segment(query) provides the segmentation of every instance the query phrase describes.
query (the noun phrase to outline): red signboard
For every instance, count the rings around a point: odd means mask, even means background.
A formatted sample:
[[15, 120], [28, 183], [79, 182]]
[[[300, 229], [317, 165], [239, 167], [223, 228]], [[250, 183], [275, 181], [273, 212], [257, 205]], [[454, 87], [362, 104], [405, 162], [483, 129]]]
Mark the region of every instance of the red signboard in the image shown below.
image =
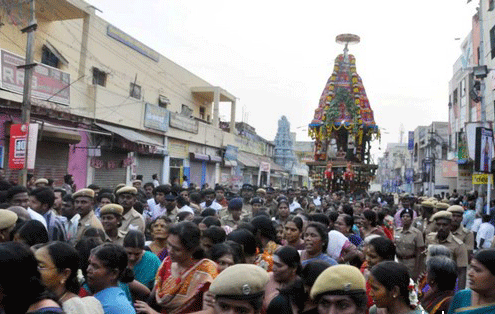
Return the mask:
[[[40, 63], [33, 69], [32, 92], [32, 96], [44, 100], [48, 100], [66, 105], [70, 105], [70, 74]], [[0, 60], [1, 64], [0, 85], [2, 89], [8, 90], [16, 93], [23, 94], [24, 80], [24, 69], [16, 67], [25, 64], [25, 59], [20, 56], [16, 55], [5, 50], [0, 50], [1, 56]]]
[[26, 146], [28, 131], [28, 124], [11, 124], [10, 135], [9, 158], [9, 169], [24, 169], [26, 157]]

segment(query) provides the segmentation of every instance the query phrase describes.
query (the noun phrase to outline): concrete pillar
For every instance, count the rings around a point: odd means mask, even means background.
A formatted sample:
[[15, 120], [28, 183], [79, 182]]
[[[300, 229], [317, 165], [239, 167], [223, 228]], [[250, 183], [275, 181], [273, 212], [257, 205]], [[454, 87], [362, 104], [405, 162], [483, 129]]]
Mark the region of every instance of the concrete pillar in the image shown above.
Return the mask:
[[219, 112], [220, 92], [220, 88], [218, 87], [216, 87], [214, 91], [213, 113], [213, 118], [212, 125], [216, 128], [220, 127], [219, 126]]
[[86, 63], [88, 47], [88, 42], [90, 23], [91, 15], [94, 14], [94, 8], [90, 6], [89, 10], [92, 10], [91, 14], [86, 14], [84, 18], [83, 17], [82, 35], [81, 39], [80, 56], [79, 63], [78, 76], [80, 77], [85, 75], [86, 67]]
[[231, 109], [230, 126], [230, 133], [235, 134], [235, 124], [236, 106], [236, 102], [235, 100], [231, 102]]
[[165, 151], [165, 153], [163, 157], [162, 170], [162, 177], [160, 181], [160, 184], [164, 184], [169, 182], [170, 178], [170, 166], [169, 168], [170, 161], [170, 157], [168, 151], [168, 137], [164, 135], [164, 142], [163, 140]]
[[221, 183], [220, 182], [221, 172], [220, 163], [216, 162], [218, 163], [215, 163], [215, 184]]

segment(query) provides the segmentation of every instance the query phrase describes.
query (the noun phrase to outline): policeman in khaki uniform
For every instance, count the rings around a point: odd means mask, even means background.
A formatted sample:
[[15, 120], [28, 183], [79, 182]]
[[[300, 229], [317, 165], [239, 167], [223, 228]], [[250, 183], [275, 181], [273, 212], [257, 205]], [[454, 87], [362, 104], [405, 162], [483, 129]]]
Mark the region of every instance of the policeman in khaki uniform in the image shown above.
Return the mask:
[[95, 201], [94, 199], [95, 193], [92, 189], [84, 188], [71, 195], [74, 201], [74, 207], [76, 211], [81, 217], [78, 224], [76, 236], [73, 240], [77, 241], [81, 239], [85, 231], [90, 228], [95, 228], [104, 231], [104, 229], [100, 221], [94, 212], [94, 205]]
[[462, 223], [464, 211], [463, 207], [459, 205], [452, 205], [446, 210], [452, 213], [451, 230], [452, 234], [456, 237], [460, 239], [465, 245], [468, 251], [468, 258], [473, 253], [474, 247], [474, 234], [469, 230], [463, 227], [461, 223]]
[[[123, 207], [117, 204], [107, 204], [100, 209], [100, 218], [104, 227], [107, 222], [106, 218], [107, 219], [117, 219], [121, 223], [123, 211]], [[123, 241], [128, 231], [125, 231], [118, 229], [115, 234], [110, 234], [105, 231], [105, 242], [113, 243], [118, 245], [123, 246]], [[109, 214], [111, 218], [106, 217]], [[111, 217], [114, 216], [115, 218]]]
[[17, 214], [12, 211], [4, 209], [0, 209], [0, 242], [6, 242], [10, 241], [10, 234], [16, 225], [18, 218]]
[[[366, 313], [367, 300], [366, 293], [366, 281], [364, 277], [361, 273], [358, 268], [349, 265], [342, 264], [330, 267], [325, 270], [318, 276], [311, 289], [310, 296], [317, 305], [318, 314], [334, 313], [332, 314], [362, 314]], [[342, 304], [348, 305], [344, 308]]]
[[243, 200], [240, 198], [235, 198], [229, 201], [228, 208], [228, 214], [220, 219], [223, 226], [228, 226], [235, 229], [241, 222], [249, 222], [249, 215], [243, 214], [242, 210], [243, 206]]
[[256, 314], [261, 312], [264, 296], [264, 291], [269, 279], [269, 275], [265, 270], [258, 266], [250, 264], [237, 264], [227, 268], [218, 275], [212, 283], [208, 291], [215, 296], [214, 311], [212, 312], [216, 314], [231, 313]]
[[438, 231], [428, 234], [426, 238], [426, 245], [442, 245], [450, 249], [452, 253], [452, 259], [457, 263], [459, 283], [458, 282], [459, 289], [464, 289], [466, 281], [466, 270], [468, 262], [468, 256], [467, 249], [463, 242], [458, 238], [454, 236], [450, 230], [452, 218], [452, 213], [448, 211], [440, 211], [433, 215], [431, 220], [435, 221], [436, 227]]
[[[137, 196], [138, 192], [136, 188], [128, 186], [124, 186], [117, 190], [116, 195], [117, 200], [119, 204], [123, 207], [122, 221], [122, 225], [119, 229], [125, 232], [132, 230], [138, 230], [144, 233], [145, 231], [145, 225], [144, 220], [141, 214], [134, 209], [133, 206], [136, 201]], [[101, 217], [101, 211], [100, 214]]]
[[403, 227], [397, 228], [394, 234], [396, 248], [396, 252], [399, 262], [405, 265], [408, 269], [410, 275], [415, 281], [418, 276], [420, 269], [421, 254], [424, 250], [424, 242], [423, 235], [421, 231], [411, 226], [412, 222], [413, 212], [411, 209], [407, 208], [400, 213], [400, 217]]
[[434, 226], [434, 223], [430, 221], [431, 216], [433, 215], [434, 211], [435, 204], [430, 201], [426, 200], [421, 202], [421, 217], [417, 217], [413, 222], [412, 226], [421, 231], [422, 232], [424, 237], [433, 230]]

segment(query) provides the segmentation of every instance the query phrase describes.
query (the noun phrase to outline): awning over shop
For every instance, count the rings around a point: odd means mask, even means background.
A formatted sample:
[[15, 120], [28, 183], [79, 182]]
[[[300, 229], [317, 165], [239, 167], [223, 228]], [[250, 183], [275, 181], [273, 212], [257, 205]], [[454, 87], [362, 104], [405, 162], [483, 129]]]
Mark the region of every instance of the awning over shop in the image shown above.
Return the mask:
[[237, 161], [231, 160], [224, 160], [224, 166], [229, 167], [236, 167], [238, 165]]
[[215, 162], [222, 162], [223, 159], [221, 158], [223, 157], [211, 155], [208, 157], [210, 157], [210, 161]]
[[291, 172], [292, 175], [307, 177], [308, 175], [308, 170], [304, 168], [300, 167], [294, 167]]
[[73, 128], [44, 122], [39, 124], [38, 134], [42, 137], [40, 138], [45, 138], [50, 139], [56, 142], [59, 142], [71, 144], [78, 144], [81, 140], [81, 136], [76, 128]]
[[101, 123], [94, 123], [99, 127], [118, 135], [130, 141], [138, 144], [142, 144], [146, 145], [153, 146], [164, 149], [164, 145], [145, 135], [139, 133], [133, 130], [123, 128], [109, 125]]
[[210, 159], [209, 155], [204, 154], [196, 153], [191, 152], [190, 155], [190, 159], [192, 159], [204, 161], [209, 161]]
[[271, 164], [270, 165], [270, 169], [272, 173], [275, 172], [285, 173], [286, 171], [284, 168], [277, 164], [270, 158], [266, 156], [262, 156], [254, 154], [241, 151], [239, 151], [238, 156], [238, 161], [246, 167], [259, 168], [261, 163], [263, 162]]
[[259, 167], [259, 163], [258, 156], [256, 155], [240, 151], [239, 150], [238, 157], [238, 162], [239, 162], [245, 166], [248, 167], [257, 168]]

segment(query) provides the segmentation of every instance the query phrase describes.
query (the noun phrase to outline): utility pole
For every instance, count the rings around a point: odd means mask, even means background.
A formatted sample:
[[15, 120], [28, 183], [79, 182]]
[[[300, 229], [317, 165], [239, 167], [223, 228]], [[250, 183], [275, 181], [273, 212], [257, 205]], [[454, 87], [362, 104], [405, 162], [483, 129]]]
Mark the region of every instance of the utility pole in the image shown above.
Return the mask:
[[[27, 0], [30, 4], [30, 18], [29, 25], [22, 29], [22, 33], [27, 33], [26, 56], [24, 65], [18, 66], [18, 68], [24, 68], [24, 83], [22, 109], [22, 124], [28, 125], [27, 133], [29, 129], [31, 107], [31, 90], [33, 70], [36, 65], [33, 61], [34, 57], [33, 52], [35, 37], [35, 32], [37, 28], [37, 23], [35, 13], [35, 0]], [[20, 170], [19, 182], [26, 186], [27, 181], [28, 145], [28, 139], [26, 137], [24, 169]]]

